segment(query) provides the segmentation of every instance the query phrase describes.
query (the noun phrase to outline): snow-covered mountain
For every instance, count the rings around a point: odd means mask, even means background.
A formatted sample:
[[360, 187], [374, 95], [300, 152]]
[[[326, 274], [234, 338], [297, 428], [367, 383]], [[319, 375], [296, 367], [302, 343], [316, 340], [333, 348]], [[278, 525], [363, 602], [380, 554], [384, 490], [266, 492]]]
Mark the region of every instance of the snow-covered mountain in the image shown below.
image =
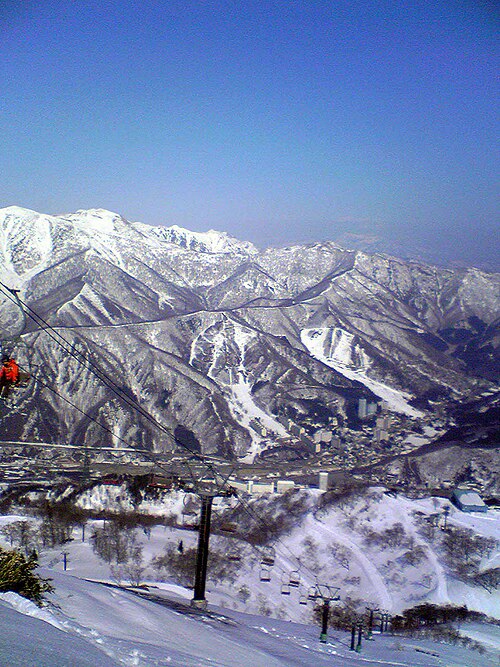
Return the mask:
[[21, 362], [38, 379], [17, 395], [12, 409], [2, 423], [0, 437], [83, 443], [117, 443], [119, 438], [157, 450], [171, 449], [174, 441], [138, 414], [80, 363], [83, 354], [172, 434], [188, 434], [193, 447], [230, 458], [256, 453], [280, 440], [293, 439], [296, 428], [311, 437], [324, 426], [346, 438], [355, 424], [359, 399], [382, 400], [394, 414], [429, 422], [443, 417], [450, 405], [495, 390], [498, 368], [498, 312], [500, 276], [473, 269], [454, 271], [384, 256], [346, 250], [330, 242], [263, 250], [219, 232], [194, 233], [176, 226], [164, 228], [128, 221], [116, 213], [98, 209], [53, 216], [11, 206], [0, 211], [0, 280], [74, 347], [75, 355], [62, 348], [46, 325], [27, 316], [25, 324], [11, 300], [0, 294], [2, 338]]

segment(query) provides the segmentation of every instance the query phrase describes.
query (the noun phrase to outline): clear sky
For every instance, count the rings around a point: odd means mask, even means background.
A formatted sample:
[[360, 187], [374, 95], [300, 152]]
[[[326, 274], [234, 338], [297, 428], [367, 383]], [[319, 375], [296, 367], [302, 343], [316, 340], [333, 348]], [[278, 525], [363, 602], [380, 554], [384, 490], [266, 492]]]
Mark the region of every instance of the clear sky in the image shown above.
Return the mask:
[[342, 232], [367, 233], [398, 241], [429, 245], [452, 258], [499, 265], [497, 171], [499, 16], [496, 3], [479, 0], [258, 0], [142, 0], [1, 0], [0, 206], [15, 204], [47, 213], [60, 213], [101, 206], [149, 224], [177, 224], [196, 231], [219, 229], [262, 246], [338, 238]]

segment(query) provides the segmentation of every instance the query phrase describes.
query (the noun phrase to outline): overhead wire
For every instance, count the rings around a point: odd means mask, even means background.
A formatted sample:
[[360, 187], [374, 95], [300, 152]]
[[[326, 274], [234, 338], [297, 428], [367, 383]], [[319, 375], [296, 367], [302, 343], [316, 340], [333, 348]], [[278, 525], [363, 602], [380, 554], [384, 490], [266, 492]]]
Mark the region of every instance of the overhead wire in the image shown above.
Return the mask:
[[[83, 410], [70, 400], [48, 384], [35, 374], [31, 374], [31, 377], [36, 380], [36, 382], [57, 396], [85, 417], [94, 423], [102, 429], [112, 435], [113, 438], [120, 441], [126, 445], [127, 449], [135, 453], [147, 453], [147, 450], [141, 450], [137, 448], [130, 447], [129, 443], [124, 438], [117, 434], [110, 428], [97, 420], [91, 415]], [[20, 367], [21, 370], [25, 370], [21, 364]], [[81, 447], [86, 448], [83, 444]]]
[[[229, 475], [225, 478], [209, 463], [200, 455], [183, 442], [178, 440], [172, 433], [161, 424], [136, 401], [132, 399], [91, 360], [85, 355], [76, 349], [74, 345], [58, 332], [45, 320], [39, 315], [15, 293], [6, 286], [0, 282], [0, 290], [15, 303], [22, 306], [27, 314], [55, 342], [63, 348], [65, 352], [90, 371], [116, 395], [120, 398], [130, 407], [135, 410], [148, 421], [172, 438], [175, 444], [179, 444], [211, 472], [216, 483], [217, 477], [221, 477], [221, 484], [218, 491], [226, 487]], [[114, 437], [127, 444], [125, 440], [117, 435], [110, 429], [96, 420], [73, 403], [45, 383], [39, 382], [44, 386], [70, 404], [82, 414], [108, 432]], [[237, 495], [239, 503], [244, 510], [256, 521], [264, 526], [266, 525], [253, 509], [241, 496]], [[186, 466], [192, 478], [192, 482], [196, 486], [196, 480], [189, 463], [185, 461]], [[286, 545], [281, 544], [300, 565], [300, 561]], [[150, 460], [161, 469], [157, 461]], [[14, 293], [14, 298], [10, 295]]]
[[[149, 422], [170, 438], [175, 445], [179, 445], [190, 453], [192, 457], [211, 472], [217, 487], [217, 478], [222, 480], [217, 489], [218, 493], [229, 486], [228, 479], [232, 471], [225, 477], [209, 462], [201, 455], [177, 437], [124, 391], [86, 355], [81, 352], [59, 332], [19, 297], [17, 293], [0, 281], [0, 291], [23, 310], [39, 327], [45, 333], [69, 355], [94, 375], [117, 396]], [[86, 417], [108, 432], [115, 438], [128, 445], [126, 441], [69, 400], [37, 377], [38, 382], [68, 403]], [[237, 502], [249, 516], [260, 525], [267, 526], [264, 520], [256, 513], [252, 507], [240, 494], [236, 494]], [[278, 537], [273, 543], [281, 545], [298, 564], [299, 569], [308, 569], [286, 544]], [[184, 462], [192, 478], [193, 484], [196, 485], [195, 477], [186, 459]], [[159, 464], [157, 460], [151, 458], [150, 461], [160, 469], [164, 468], [171, 474], [166, 467]], [[261, 555], [260, 551], [256, 545], [251, 545]], [[314, 575], [313, 571], [309, 570]]]
[[12, 297], [13, 291], [0, 281], [0, 289], [12, 302], [21, 307], [36, 324], [57, 344], [68, 354], [92, 373], [118, 397], [150, 423], [167, 435], [175, 445], [179, 445], [188, 451], [192, 457], [197, 458], [202, 464], [207, 465], [202, 456], [192, 449], [184, 442], [175, 436], [172, 432], [159, 422], [134, 399], [132, 398], [108, 376], [86, 355], [79, 351], [76, 346], [66, 339], [63, 335], [58, 332], [45, 320], [40, 316], [16, 294]]

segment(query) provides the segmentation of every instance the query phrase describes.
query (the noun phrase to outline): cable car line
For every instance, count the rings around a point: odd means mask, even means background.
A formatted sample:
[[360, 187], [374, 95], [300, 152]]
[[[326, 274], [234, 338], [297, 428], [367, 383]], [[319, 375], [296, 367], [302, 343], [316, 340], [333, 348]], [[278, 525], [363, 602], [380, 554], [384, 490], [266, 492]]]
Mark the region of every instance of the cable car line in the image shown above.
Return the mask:
[[212, 473], [216, 472], [211, 465], [205, 462], [202, 455], [193, 450], [185, 443], [176, 438], [174, 434], [166, 427], [159, 422], [134, 399], [132, 398], [96, 365], [88, 356], [77, 350], [75, 346], [52, 327], [49, 323], [40, 316], [29, 306], [17, 296], [15, 301], [10, 295], [11, 290], [0, 281], [0, 290], [17, 305], [21, 305], [30, 318], [56, 343], [82, 366], [91, 372], [119, 398], [157, 428], [163, 432], [176, 445], [180, 445], [185, 449], [195, 458], [210, 469]]
[[[125, 392], [86, 355], [77, 350], [76, 346], [69, 341], [21, 299], [16, 291], [12, 290], [0, 281], [0, 290], [14, 303], [19, 306], [40, 328], [47, 335], [78, 363], [92, 373], [118, 397], [139, 414], [173, 441], [175, 445], [179, 445], [183, 448], [212, 474], [218, 492], [232, 489], [228, 483], [228, 476], [224, 477], [218, 470], [199, 453], [193, 450], [185, 443], [177, 439], [171, 431], [159, 422], [136, 401]], [[47, 384], [38, 377], [34, 376], [36, 381], [70, 405], [83, 415], [105, 430], [118, 440], [126, 444], [129, 451], [134, 451], [122, 437], [116, 434], [109, 428], [98, 421]], [[268, 527], [265, 522], [239, 493], [235, 493], [238, 503], [242, 508], [254, 521], [263, 526]], [[281, 539], [277, 538], [275, 544], [280, 545], [301, 566], [301, 561]], [[161, 470], [167, 471], [171, 475], [171, 471], [146, 454], [150, 461]], [[197, 483], [188, 462], [183, 460], [191, 476], [193, 484], [196, 488]], [[255, 545], [249, 545], [260, 554], [259, 555], [262, 559], [262, 551]], [[217, 485], [218, 477], [222, 481]], [[305, 567], [314, 576], [313, 572]], [[276, 566], [284, 572], [281, 567]]]
[[[15, 294], [15, 299], [11, 296], [12, 290], [0, 282], [0, 290], [15, 303], [22, 306], [33, 321], [40, 326], [42, 330], [68, 354], [105, 384], [109, 389], [129, 406], [173, 440], [175, 444], [179, 444], [212, 473], [215, 484], [218, 477], [221, 478], [221, 483], [217, 490], [220, 491], [228, 486], [227, 481], [213, 466], [205, 460], [203, 456], [194, 451], [187, 445], [177, 440], [170, 430], [161, 424], [136, 401], [131, 398], [90, 359], [80, 351], [45, 320]], [[126, 444], [125, 440], [79, 408], [37, 377], [38, 382], [64, 400], [86, 417], [90, 419], [113, 436]], [[264, 526], [265, 522], [255, 513], [253, 509], [241, 496], [237, 495], [240, 505], [254, 521]], [[192, 478], [192, 482], [195, 487], [197, 483], [189, 463], [185, 461], [186, 466]], [[297, 556], [285, 545], [278, 540], [294, 559], [300, 562]], [[151, 459], [152, 463], [159, 467], [158, 462]], [[259, 552], [258, 548], [252, 545]]]

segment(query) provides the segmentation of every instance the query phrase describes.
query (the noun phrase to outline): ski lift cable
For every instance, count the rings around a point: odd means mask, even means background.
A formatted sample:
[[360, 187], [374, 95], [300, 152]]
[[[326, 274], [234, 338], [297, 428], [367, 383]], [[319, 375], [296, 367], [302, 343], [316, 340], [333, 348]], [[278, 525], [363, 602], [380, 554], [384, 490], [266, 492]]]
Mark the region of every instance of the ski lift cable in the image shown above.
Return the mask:
[[[0, 289], [11, 301], [17, 305], [53, 340], [80, 364], [90, 371], [114, 393], [148, 421], [187, 451], [213, 474], [215, 480], [221, 478], [221, 483], [217, 490], [218, 492], [229, 486], [226, 478], [199, 454], [193, 450], [189, 446], [177, 439], [171, 431], [160, 423], [135, 400], [129, 396], [90, 359], [85, 355], [76, 349], [76, 347], [39, 315], [14, 292], [0, 281]], [[126, 443], [124, 439], [116, 435], [108, 428], [83, 411], [44, 382], [37, 378], [38, 382], [56, 394], [74, 407], [85, 416], [93, 421], [116, 438]], [[264, 520], [260, 518], [246, 501], [242, 499], [240, 495], [236, 494], [243, 508], [253, 519], [262, 525], [266, 525]], [[277, 542], [289, 553], [292, 558], [300, 564], [300, 559], [278, 538]], [[151, 462], [161, 468], [157, 461], [151, 458]], [[189, 464], [185, 461], [188, 469], [192, 475]]]
[[[112, 435], [112, 437], [124, 444], [127, 450], [133, 453], [138, 454], [157, 467], [158, 469], [171, 475], [171, 470], [156, 461], [148, 450], [140, 449], [132, 447], [124, 438], [118, 435], [105, 425], [100, 422], [91, 415], [87, 413], [44, 381], [35, 375], [32, 375], [34, 380], [53, 393], [58, 396], [58, 397], [102, 429]], [[85, 445], [81, 445], [79, 448], [84, 452], [88, 449]], [[187, 461], [183, 461], [190, 471], [191, 472], [189, 464]], [[34, 446], [34, 442], [30, 444]]]
[[6, 292], [2, 290], [6, 297], [19, 308], [22, 318], [21, 326], [17, 328], [20, 331], [10, 338], [16, 338], [20, 336], [24, 331], [26, 327], [26, 313], [21, 304], [21, 301], [19, 295], [19, 291], [8, 287], [0, 282], [0, 285], [5, 288]]
[[[130, 446], [128, 442], [122, 437], [114, 433], [110, 428], [103, 424], [87, 413], [40, 378], [33, 376], [37, 382], [56, 395], [80, 413], [105, 431], [112, 435], [116, 439], [122, 442], [131, 453], [139, 454], [153, 464], [157, 469], [169, 474], [172, 472], [164, 465], [157, 462], [147, 450], [138, 450]], [[236, 495], [238, 502], [254, 521], [266, 525], [265, 523], [241, 497]], [[261, 562], [266, 552], [266, 547], [260, 548], [255, 545], [250, 544], [251, 547], [257, 554]], [[272, 567], [280, 572], [284, 575], [289, 576], [289, 571], [274, 562]], [[194, 477], [190, 466], [187, 460], [184, 461], [193, 479], [195, 485]], [[81, 445], [81, 451], [86, 450], [85, 446]], [[292, 554], [299, 561], [299, 559]]]
[[[133, 408], [149, 421], [156, 422], [153, 416], [146, 411], [133, 399], [129, 396], [112, 380], [90, 359], [85, 355], [78, 351], [74, 345], [73, 345], [59, 333], [51, 327], [47, 325], [42, 329], [52, 340], [61, 346], [66, 353], [74, 358], [79, 363], [94, 374], [100, 380], [114, 393], [126, 403]], [[169, 437], [175, 440], [175, 436], [168, 429], [166, 432]], [[38, 317], [30, 315], [37, 322], [37, 318], [46, 325], [45, 321]], [[160, 428], [165, 429], [162, 425], [157, 423]], [[185, 447], [192, 453], [188, 446]]]
[[[154, 425], [169, 437], [175, 444], [179, 444], [208, 468], [214, 467], [202, 459], [204, 458], [186, 444], [177, 439], [173, 433], [167, 428], [161, 424], [134, 399], [129, 396], [90, 359], [82, 353], [61, 334], [18, 297], [17, 300], [27, 312], [29, 317], [35, 321], [51, 339], [63, 348], [65, 352], [71, 356], [78, 362], [94, 374], [114, 393], [131, 407], [144, 417], [148, 421]], [[4, 290], [12, 291], [0, 281], [0, 290], [4, 292], [12, 301], [17, 302]]]
[[[196, 452], [185, 443], [177, 439], [172, 432], [160, 423], [136, 401], [129, 396], [90, 359], [79, 350], [40, 316], [16, 294], [14, 299], [11, 295], [12, 291], [0, 281], [0, 289], [8, 298], [25, 311], [32, 320], [55, 342], [68, 354], [73, 357], [76, 361], [90, 371], [116, 395], [153, 425], [167, 435], [175, 444], [179, 444], [211, 471], [215, 479], [221, 475]], [[187, 461], [186, 462], [195, 486], [197, 482]], [[224, 487], [225, 481], [224, 480], [218, 489], [218, 493]]]
[[[137, 402], [132, 399], [87, 356], [78, 350], [75, 345], [69, 341], [16, 295], [16, 300], [12, 299], [9, 294], [6, 294], [5, 289], [9, 292], [12, 291], [0, 282], [0, 289], [9, 298], [23, 309], [28, 315], [40, 328], [45, 333], [55, 342], [61, 346], [64, 351], [93, 373], [104, 383], [130, 405], [140, 412], [147, 418], [155, 419], [151, 415], [144, 410]], [[175, 438], [170, 432], [167, 433], [170, 437]]]
[[[104, 430], [111, 434], [115, 438], [123, 443], [132, 451], [139, 451], [144, 452], [147, 450], [136, 450], [130, 446], [124, 438], [114, 433], [111, 429], [100, 422], [80, 408], [70, 400], [61, 394], [47, 383], [37, 376], [36, 374], [30, 375], [36, 382], [56, 395], [61, 399], [70, 405], [84, 416]], [[81, 445], [82, 449], [85, 449], [85, 445]], [[20, 370], [24, 370], [22, 366], [20, 366]]]
[[[131, 452], [139, 453], [147, 455], [149, 452], [146, 450], [138, 449], [131, 447], [127, 441], [122, 437], [116, 434], [108, 427], [97, 420], [91, 415], [87, 413], [48, 384], [35, 375], [32, 375], [33, 379], [47, 389], [56, 395], [65, 402], [69, 404], [69, 405], [98, 426], [112, 435], [116, 439], [123, 443]], [[80, 445], [82, 450], [86, 449], [85, 445]], [[19, 367], [23, 370], [22, 366]]]
[[[292, 551], [290, 547], [286, 544], [278, 537], [274, 543], [275, 550], [280, 556], [284, 556], [284, 552], [288, 553], [288, 556], [298, 563], [298, 570], [308, 572], [313, 580], [317, 580], [317, 576], [315, 572], [303, 564], [302, 560]], [[238, 493], [236, 496], [242, 509], [252, 518], [254, 522], [263, 526], [266, 527], [267, 525], [264, 519], [259, 516], [248, 502]], [[297, 568], [291, 569], [289, 568], [285, 569], [276, 563], [272, 566], [281, 572], [290, 572], [297, 571]], [[260, 556], [262, 558], [264, 550], [263, 548], [262, 550], [256, 545], [249, 544]]]
[[[179, 444], [208, 469], [214, 476], [215, 480], [222, 475], [210, 464], [206, 462], [203, 456], [194, 451], [185, 443], [177, 439], [171, 431], [159, 422], [136, 401], [129, 396], [87, 356], [83, 354], [59, 332], [54, 329], [50, 324], [39, 315], [15, 293], [14, 298], [12, 290], [0, 281], [0, 290], [25, 313], [48, 334], [51, 339], [62, 347], [64, 351], [95, 375], [114, 393], [130, 407], [135, 410], [148, 421], [168, 436], [175, 444]], [[225, 487], [227, 480], [222, 477], [222, 482], [218, 491]]]
[[[194, 451], [185, 443], [177, 439], [169, 429], [160, 423], [135, 400], [127, 394], [88, 357], [81, 352], [59, 332], [54, 329], [49, 323], [40, 316], [16, 294], [12, 297], [12, 290], [0, 281], [0, 289], [6, 296], [23, 310], [50, 338], [81, 365], [91, 372], [119, 398], [153, 425], [167, 435], [173, 442], [186, 450], [206, 468], [212, 472], [218, 492], [226, 487], [226, 481], [213, 466], [205, 461], [203, 456]], [[197, 487], [198, 483], [187, 460], [184, 461], [189, 471], [194, 486]], [[217, 478], [221, 478], [221, 483], [217, 486]]]
[[[275, 563], [273, 568], [288, 575], [301, 572], [308, 573], [310, 577], [315, 583], [314, 587], [316, 588], [318, 581], [318, 574], [304, 564], [300, 557], [296, 555], [288, 545], [284, 543], [282, 539], [279, 537], [275, 540], [274, 545], [276, 553], [283, 557], [286, 551], [291, 558], [297, 562], [298, 566], [297, 568], [283, 568], [279, 563]], [[251, 505], [238, 494], [238, 498], [243, 508], [253, 519], [256, 523], [260, 523], [263, 527], [267, 525], [263, 519], [257, 514], [256, 514]], [[259, 552], [257, 545], [250, 545], [255, 549]]]
[[[100, 422], [80, 408], [71, 401], [62, 395], [55, 389], [39, 378], [33, 376], [36, 381], [70, 405], [84, 416], [125, 445], [130, 452], [139, 454], [153, 464], [157, 469], [169, 474], [172, 472], [164, 465], [157, 462], [147, 450], [139, 450], [132, 448], [124, 438], [116, 434], [108, 427]], [[255, 522], [266, 525], [263, 519], [258, 516], [250, 505], [238, 495], [236, 497], [239, 505], [244, 509]], [[266, 547], [260, 548], [256, 545], [249, 544], [257, 554], [261, 562], [266, 552]], [[280, 565], [273, 562], [273, 568], [289, 576], [289, 571], [284, 569]], [[187, 467], [195, 485], [194, 475], [187, 460], [183, 461]], [[290, 553], [300, 564], [300, 560], [287, 548]], [[82, 445], [80, 449], [85, 450], [85, 446]]]
[[[65, 352], [90, 371], [116, 395], [144, 418], [164, 433], [176, 444], [184, 448], [213, 474], [218, 493], [227, 486], [227, 481], [211, 464], [206, 462], [203, 456], [199, 454], [182, 441], [177, 439], [170, 429], [160, 423], [134, 399], [127, 394], [89, 358], [83, 354], [59, 332], [41, 317], [29, 306], [16, 295], [16, 301], [41, 328], [55, 342], [62, 347]], [[0, 282], [0, 290], [10, 292], [9, 288]], [[221, 481], [220, 485], [216, 482], [219, 477]], [[8, 298], [12, 298], [7, 294]]]
[[[43, 330], [59, 345], [79, 363], [83, 365], [96, 375], [102, 382], [130, 406], [172, 438], [171, 432], [167, 430], [139, 405], [128, 396], [90, 360], [78, 350], [48, 323], [19, 299], [18, 295], [13, 299], [7, 294], [16, 304], [27, 309], [31, 318], [38, 324], [43, 326]], [[125, 440], [116, 434], [110, 429], [96, 420], [90, 415], [86, 413], [47, 384], [35, 376], [36, 380], [68, 403], [86, 417], [108, 432], [115, 438], [123, 442], [129, 449], [133, 451]], [[221, 477], [220, 473], [210, 464], [205, 461], [203, 457], [194, 452], [184, 443], [179, 443], [186, 449], [208, 469], [214, 474], [214, 478]], [[244, 508], [254, 520], [263, 523], [261, 519], [252, 511], [246, 503], [242, 502]], [[196, 488], [197, 483], [190, 465], [186, 459], [185, 463], [192, 479], [193, 484]], [[157, 468], [169, 471], [151, 457], [147, 457]], [[229, 474], [222, 481], [218, 491], [227, 486]], [[0, 282], [1, 287], [11, 291]], [[287, 548], [295, 559], [297, 557]], [[260, 557], [262, 557], [261, 552], [257, 549]]]
[[[239, 494], [236, 495], [242, 507], [250, 517], [254, 519], [258, 523], [264, 527], [268, 527], [266, 521], [258, 515], [250, 504]], [[275, 542], [275, 544], [280, 545], [284, 550], [288, 552], [293, 559], [297, 562], [300, 568], [302, 565], [300, 558], [294, 554], [288, 546], [282, 542], [281, 538], [278, 537]]]

